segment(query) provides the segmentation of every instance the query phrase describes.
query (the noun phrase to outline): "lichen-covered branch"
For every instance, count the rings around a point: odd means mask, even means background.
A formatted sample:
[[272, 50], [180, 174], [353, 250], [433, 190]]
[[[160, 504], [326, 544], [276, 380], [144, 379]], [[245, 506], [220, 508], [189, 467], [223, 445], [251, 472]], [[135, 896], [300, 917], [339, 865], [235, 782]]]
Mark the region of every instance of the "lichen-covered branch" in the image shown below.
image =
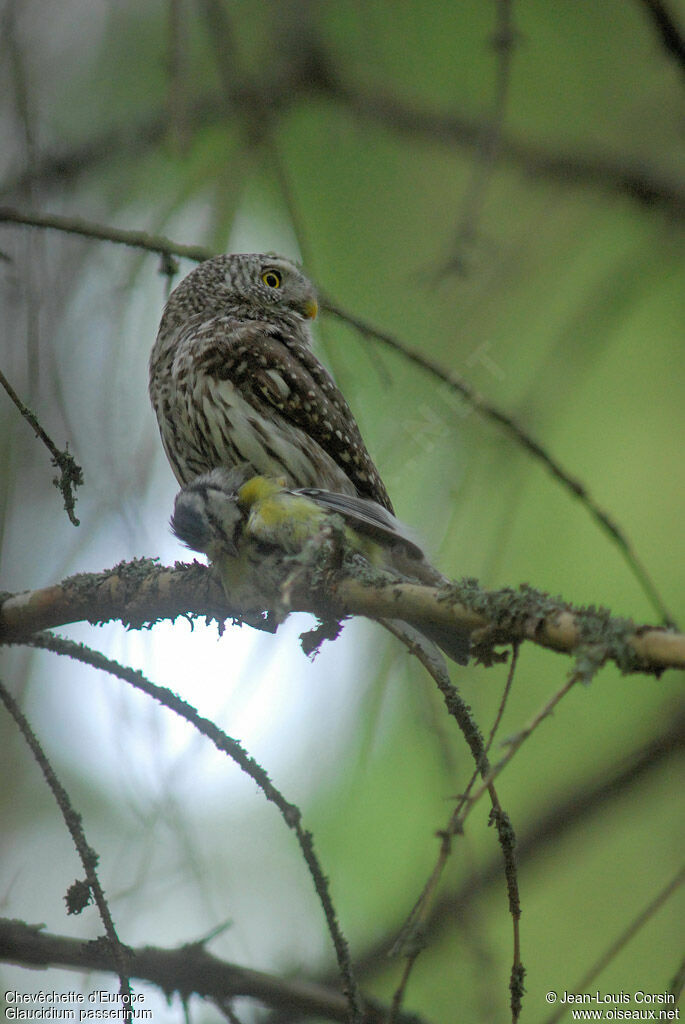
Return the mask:
[[[659, 673], [668, 668], [685, 668], [685, 634], [612, 616], [607, 609], [576, 607], [526, 585], [489, 592], [482, 590], [474, 580], [465, 580], [437, 588], [400, 580], [374, 570], [346, 566], [342, 569], [300, 566], [290, 574], [282, 593], [273, 596], [280, 616], [291, 611], [306, 611], [328, 620], [354, 614], [374, 619], [402, 619], [420, 630], [428, 624], [471, 634], [475, 653], [486, 665], [494, 659], [496, 648], [525, 640], [558, 652], [579, 656], [590, 652], [595, 663], [614, 661], [623, 672]], [[35, 632], [83, 620], [98, 624], [115, 619], [132, 628], [145, 628], [163, 619], [197, 615], [223, 622], [229, 618], [270, 629], [270, 622], [229, 602], [213, 572], [198, 563], [165, 567], [145, 559], [122, 564], [98, 574], [79, 574], [47, 588], [6, 596], [0, 605], [0, 642], [20, 642]]]

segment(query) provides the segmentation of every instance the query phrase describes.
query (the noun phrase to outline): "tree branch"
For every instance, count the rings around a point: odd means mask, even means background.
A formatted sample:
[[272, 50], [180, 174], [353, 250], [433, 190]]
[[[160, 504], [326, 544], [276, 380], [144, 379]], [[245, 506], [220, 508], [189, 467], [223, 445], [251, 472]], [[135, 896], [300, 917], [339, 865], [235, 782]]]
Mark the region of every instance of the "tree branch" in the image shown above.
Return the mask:
[[69, 452], [68, 447], [63, 450], [58, 449], [33, 413], [22, 401], [12, 387], [4, 374], [0, 370], [0, 383], [21, 414], [27, 421], [36, 435], [46, 446], [52, 457], [52, 464], [60, 470], [60, 477], [53, 480], [54, 484], [63, 496], [65, 510], [70, 520], [74, 526], [79, 526], [80, 522], [74, 513], [76, 498], [73, 489], [83, 484], [83, 472], [81, 467]]
[[685, 39], [674, 14], [669, 8], [665, 0], [638, 0], [651, 20], [665, 50], [678, 64], [682, 73], [685, 74]]
[[[517, 837], [517, 859], [521, 868], [529, 872], [533, 870], [536, 860], [549, 854], [551, 848], [564, 841], [572, 831], [601, 813], [606, 816], [608, 805], [626, 798], [634, 786], [650, 782], [655, 772], [677, 773], [685, 752], [685, 711], [674, 713], [661, 730], [633, 751], [623, 754], [596, 777], [579, 779], [567, 793], [548, 802], [526, 826]], [[454, 889], [443, 893], [432, 908], [424, 926], [425, 941], [430, 944], [438, 942], [454, 925], [454, 921], [468, 921], [477, 910], [478, 901], [487, 900], [490, 889], [501, 884], [501, 858], [496, 852], [474, 870], [466, 875]], [[384, 971], [393, 936], [385, 934], [354, 961], [358, 977], [367, 978]]]
[[[348, 566], [342, 570], [311, 573], [305, 567], [287, 580], [287, 611], [306, 611], [325, 619], [357, 615], [375, 619], [401, 619], [420, 629], [428, 624], [472, 634], [475, 652], [486, 665], [492, 660], [494, 648], [526, 640], [560, 653], [579, 655], [591, 650], [594, 662], [614, 661], [622, 671], [658, 674], [668, 668], [685, 668], [685, 635], [665, 628], [636, 624], [627, 619], [612, 617], [606, 609], [578, 608], [525, 585], [487, 593], [471, 579], [436, 588], [399, 580], [366, 567], [362, 572]], [[121, 564], [98, 574], [79, 574], [51, 587], [6, 596], [0, 607], [0, 642], [20, 643], [35, 632], [85, 620], [97, 625], [116, 618], [129, 628], [143, 628], [164, 619], [197, 614], [222, 623], [228, 618], [252, 622], [241, 608], [227, 601], [215, 576], [199, 563], [166, 567], [145, 559]], [[275, 604], [283, 606], [283, 594], [275, 596]]]
[[[608, 154], [556, 150], [519, 135], [503, 132], [499, 144], [499, 159], [521, 169], [532, 177], [548, 180], [568, 188], [574, 185], [625, 196], [647, 207], [662, 208], [677, 220], [685, 220], [685, 191], [677, 176], [662, 172], [635, 159], [619, 160]], [[460, 114], [416, 107], [389, 94], [356, 90], [338, 83], [336, 97], [361, 121], [383, 126], [390, 131], [425, 139], [442, 145], [473, 149], [479, 145], [484, 130], [481, 122]]]
[[675, 625], [673, 618], [644, 565], [639, 558], [629, 538], [613, 517], [598, 504], [581, 480], [566, 470], [556, 458], [511, 415], [478, 392], [465, 378], [446, 368], [428, 355], [406, 344], [396, 336], [380, 329], [336, 306], [329, 297], [322, 296], [322, 308], [355, 329], [363, 336], [379, 341], [445, 384], [453, 392], [457, 394], [483, 418], [493, 423], [534, 459], [542, 464], [569, 493], [580, 501], [592, 518], [617, 546], [627, 565], [665, 625]]
[[[685, 867], [681, 867], [679, 871], [661, 889], [629, 924], [618, 937], [593, 964], [581, 980], [574, 983], [573, 992], [585, 992], [594, 981], [615, 958], [618, 954], [685, 882]], [[566, 1014], [566, 1006], [557, 1007], [551, 1015], [544, 1020], [543, 1024], [557, 1024]]]
[[[416, 107], [388, 93], [358, 89], [344, 82], [318, 53], [301, 54], [302, 73], [264, 76], [257, 82], [242, 81], [233, 89], [228, 106], [224, 95], [208, 95], [197, 100], [188, 110], [188, 119], [196, 131], [223, 125], [240, 113], [250, 117], [256, 104], [269, 107], [274, 118], [283, 116], [304, 99], [321, 96], [338, 103], [358, 121], [380, 126], [391, 132], [469, 151], [478, 148], [487, 125], [481, 120], [456, 112]], [[563, 151], [511, 132], [502, 134], [499, 151], [500, 160], [533, 176], [567, 188], [573, 186], [621, 195], [648, 208], [664, 211], [677, 220], [685, 220], [685, 191], [678, 177], [637, 158], [619, 159], [608, 153]], [[47, 154], [31, 169], [30, 181], [38, 185], [54, 185], [56, 180], [69, 180], [124, 153], [131, 157], [162, 144], [168, 130], [168, 112], [157, 111], [130, 127], [113, 128], [81, 144]], [[23, 174], [8, 182], [2, 191], [7, 196], [24, 190], [29, 175]]]
[[469, 256], [478, 236], [478, 226], [498, 161], [500, 144], [504, 129], [510, 93], [512, 59], [516, 37], [516, 30], [514, 25], [512, 0], [497, 0], [495, 9], [496, 25], [492, 40], [493, 48], [496, 54], [495, 91], [493, 110], [483, 128], [482, 136], [476, 151], [476, 157], [461, 202], [461, 208], [452, 251], [445, 268], [460, 270], [468, 265]]
[[209, 259], [214, 253], [202, 247], [185, 245], [173, 241], [163, 236], [152, 236], [148, 232], [126, 229], [119, 229], [110, 225], [102, 225], [76, 217], [46, 214], [29, 211], [24, 212], [11, 207], [1, 206], [0, 211], [0, 222], [54, 230], [86, 238], [97, 239], [153, 252], [168, 257], [180, 257], [199, 262]]
[[[66, 900], [68, 913], [80, 913], [91, 897], [96, 903], [106, 935], [104, 942], [114, 970], [118, 974], [122, 999], [130, 998], [131, 992], [128, 971], [127, 952], [120, 940], [115, 927], [111, 912], [97, 873], [98, 855], [88, 843], [83, 829], [81, 817], [74, 809], [67, 792], [57, 777], [52, 766], [29, 723], [14, 699], [0, 682], [0, 699], [17, 725], [43, 774], [44, 778], [58, 805], [83, 867], [86, 881], [78, 880], [71, 885], [67, 893]], [[125, 1009], [125, 1021], [130, 1021], [130, 1003]]]
[[[177, 992], [185, 1001], [190, 995], [216, 999], [229, 999], [245, 995], [274, 1009], [343, 1022], [349, 1021], [349, 1002], [335, 989], [308, 981], [282, 978], [224, 961], [209, 953], [202, 942], [195, 942], [173, 950], [149, 946], [130, 949], [130, 976], [157, 986], [167, 996]], [[89, 941], [51, 934], [20, 921], [0, 918], [0, 960], [28, 967], [65, 967], [76, 970], [115, 972], [111, 951], [99, 940]], [[365, 1000], [362, 1024], [383, 1024], [388, 1010], [373, 1000]], [[421, 1024], [420, 1017], [404, 1013], [398, 1018], [399, 1024]], [[146, 1008], [142, 1002], [135, 1005], [138, 1010]]]
[[286, 825], [294, 832], [323, 911], [336, 955], [348, 1008], [350, 1024], [363, 1024], [363, 1012], [360, 995], [351, 964], [348, 945], [342, 933], [331, 897], [328, 881], [315, 850], [313, 836], [303, 825], [301, 811], [296, 805], [288, 801], [271, 780], [267, 772], [245, 749], [239, 741], [229, 736], [212, 721], [200, 715], [194, 707], [167, 688], [154, 683], [137, 670], [120, 664], [85, 646], [47, 632], [33, 634], [28, 642], [31, 646], [74, 658], [97, 669], [108, 672], [150, 696], [188, 722], [215, 745], [216, 749], [230, 757], [257, 785], [267, 800], [277, 807]]

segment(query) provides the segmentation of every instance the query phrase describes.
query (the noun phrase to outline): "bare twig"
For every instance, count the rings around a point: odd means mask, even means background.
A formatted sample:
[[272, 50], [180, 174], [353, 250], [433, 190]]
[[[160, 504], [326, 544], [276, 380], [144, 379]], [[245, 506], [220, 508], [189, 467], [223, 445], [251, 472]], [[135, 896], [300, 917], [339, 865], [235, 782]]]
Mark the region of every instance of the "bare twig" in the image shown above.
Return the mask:
[[[283, 978], [265, 972], [253, 970], [219, 959], [207, 951], [205, 940], [170, 949], [146, 946], [133, 949], [131, 957], [132, 976], [156, 986], [167, 996], [177, 992], [184, 999], [193, 994], [199, 997], [222, 1000], [244, 995], [274, 1009], [348, 1024], [349, 1006], [347, 1000], [334, 988], [304, 979]], [[32, 926], [19, 921], [0, 918], [0, 960], [41, 968], [61, 966], [80, 971], [112, 971], [111, 961], [100, 943], [48, 933], [40, 926]], [[363, 1024], [384, 1024], [387, 1010], [375, 1000], [367, 999], [364, 1006]], [[404, 1013], [397, 1024], [422, 1024], [421, 1018]]]
[[167, 257], [176, 256], [199, 262], [211, 257], [214, 253], [202, 247], [185, 245], [173, 242], [163, 236], [155, 236], [146, 232], [115, 228], [107, 225], [101, 225], [75, 217], [44, 214], [36, 212], [23, 212], [3, 205], [0, 209], [0, 223], [13, 223], [33, 227], [56, 230], [62, 232], [150, 251]]
[[491, 822], [496, 825], [504, 854], [510, 909], [514, 924], [514, 959], [510, 979], [510, 1002], [512, 1014], [512, 1024], [516, 1024], [520, 1015], [524, 990], [525, 969], [521, 961], [519, 929], [520, 908], [515, 853], [515, 836], [508, 817], [502, 810], [493, 785], [494, 781], [524, 741], [550, 713], [552, 709], [578, 679], [575, 672], [569, 681], [548, 703], [511, 745], [508, 755], [492, 769], [483, 757], [483, 782], [474, 795], [470, 795], [471, 783], [467, 792], [460, 797], [445, 829], [439, 834], [441, 842], [436, 864], [393, 949], [393, 953], [405, 952], [408, 962], [393, 1000], [393, 1009], [399, 1005], [412, 968], [422, 948], [425, 918], [450, 853], [453, 838], [462, 833], [465, 819], [483, 794], [489, 792], [492, 803]]
[[286, 800], [263, 767], [248, 754], [239, 742], [222, 731], [215, 723], [199, 714], [195, 708], [167, 688], [151, 682], [139, 671], [125, 666], [84, 645], [45, 632], [30, 638], [28, 643], [32, 646], [70, 657], [124, 680], [189, 722], [219, 750], [228, 755], [258, 786], [268, 801], [276, 806], [288, 827], [294, 832], [319, 897], [338, 961], [348, 1007], [350, 1021], [361, 1024], [364, 1019], [361, 1000], [352, 969], [347, 943], [342, 933], [331, 898], [327, 879], [315, 852], [312, 834], [303, 827], [299, 808]]
[[509, 414], [489, 401], [462, 377], [446, 369], [425, 354], [408, 346], [398, 338], [341, 309], [328, 298], [323, 298], [323, 308], [364, 335], [386, 345], [446, 384], [450, 389], [460, 395], [475, 411], [501, 428], [530, 455], [539, 462], [575, 497], [581, 502], [602, 529], [618, 547], [628, 566], [665, 625], [674, 625], [674, 620], [626, 534], [611, 516], [599, 506], [582, 482], [562, 467], [558, 461]]
[[586, 676], [575, 670], [569, 676], [564, 685], [557, 690], [531, 719], [526, 727], [509, 740], [507, 753], [491, 770], [488, 777], [469, 798], [468, 803], [459, 811], [459, 822], [455, 821], [451, 827], [458, 832], [463, 825], [465, 819], [488, 789], [488, 784], [495, 780], [509, 763], [523, 744], [530, 736], [553, 712], [559, 703], [581, 678], [586, 682]]
[[[490, 822], [496, 826], [504, 864], [510, 912], [513, 924], [513, 959], [510, 980], [510, 998], [513, 1024], [518, 1020], [522, 1006], [524, 969], [521, 959], [519, 922], [521, 915], [516, 857], [516, 836], [508, 816], [502, 809], [492, 778], [492, 772], [487, 757], [514, 678], [518, 656], [518, 645], [514, 645], [514, 651], [502, 700], [485, 747], [479, 731], [474, 727], [466, 737], [476, 757], [477, 768], [459, 799], [448, 824], [438, 835], [440, 842], [439, 853], [433, 869], [392, 948], [392, 953], [396, 955], [402, 953], [408, 958], [400, 983], [393, 997], [392, 1012], [398, 1011], [413, 967], [424, 946], [427, 920], [445, 867], [452, 851], [452, 839], [462, 832], [462, 809], [468, 805], [470, 794], [477, 779], [480, 775], [490, 795], [492, 807]], [[458, 695], [457, 722], [465, 715], [467, 724], [471, 719], [470, 712]], [[448, 691], [444, 694], [448, 710], [454, 705], [455, 696]], [[394, 1018], [391, 1013], [389, 1024], [393, 1024]]]
[[74, 512], [76, 499], [72, 488], [83, 485], [83, 475], [82, 468], [77, 464], [67, 448], [63, 451], [58, 449], [32, 412], [20, 399], [2, 372], [0, 370], [0, 383], [16, 406], [21, 414], [31, 426], [35, 433], [48, 449], [52, 457], [52, 464], [60, 470], [60, 477], [53, 480], [54, 485], [59, 489], [63, 497], [65, 510], [70, 520], [74, 526], [78, 526], [80, 521], [75, 516]]
[[497, 164], [505, 122], [510, 86], [512, 56], [515, 40], [512, 12], [513, 0], [495, 0], [496, 26], [492, 41], [496, 56], [495, 95], [491, 116], [483, 126], [481, 139], [476, 150], [476, 157], [461, 205], [461, 212], [456, 232], [454, 251], [446, 262], [445, 269], [463, 270], [468, 263], [468, 254], [476, 240], [479, 222], [494, 170]]
[[[524, 971], [521, 961], [520, 942], [520, 901], [515, 850], [516, 836], [508, 814], [503, 810], [494, 784], [488, 782], [488, 789], [492, 806], [491, 821], [496, 827], [504, 863], [504, 870], [513, 925], [513, 952], [510, 988], [513, 1023], [517, 1022], [520, 1012], [523, 989], [522, 982]], [[423, 948], [422, 935], [428, 907], [450, 853], [452, 834], [442, 831], [438, 863], [394, 946], [393, 953], [405, 956], [407, 960], [400, 982], [394, 994], [388, 1024], [395, 1024], [412, 970]], [[437, 684], [448, 712], [456, 721], [472, 754], [476, 767], [469, 789], [478, 776], [488, 781], [491, 772], [483, 737], [469, 707], [449, 678], [446, 671], [432, 662], [421, 648], [410, 647]], [[517, 650], [516, 646], [506, 690], [508, 692], [515, 669]], [[397, 633], [401, 639], [406, 643], [401, 633]]]
[[513, 645], [511, 662], [506, 682], [495, 717], [488, 738], [486, 745], [486, 753], [490, 752], [496, 734], [501, 722], [512, 688], [518, 661], [519, 651], [520, 647], [519, 643], [514, 643]]
[[[571, 830], [597, 814], [607, 814], [607, 805], [623, 797], [659, 769], [666, 772], [676, 771], [675, 762], [685, 754], [685, 713], [668, 716], [667, 726], [626, 757], [620, 754], [620, 763], [604, 767], [598, 779], [579, 779], [574, 788], [564, 796], [549, 802], [517, 837], [517, 860], [527, 871], [532, 870], [535, 858], [547, 854], [552, 845], [561, 841]], [[487, 891], [501, 880], [501, 856], [497, 853], [464, 877], [456, 889], [443, 894], [434, 904], [424, 926], [424, 934], [426, 942], [436, 942], [455, 920], [466, 920], [476, 900], [487, 898]], [[386, 935], [358, 957], [356, 965], [359, 976], [366, 977], [376, 971], [383, 970], [386, 963], [389, 940]]]
[[[35, 734], [21, 710], [4, 685], [0, 681], [0, 699], [19, 728], [57, 803], [82, 864], [86, 877], [86, 884], [77, 888], [87, 889], [96, 903], [107, 937], [107, 957], [108, 969], [112, 969], [112, 961], [120, 981], [120, 992], [124, 1005], [124, 1014], [127, 1020], [131, 1015], [131, 990], [128, 976], [129, 968], [129, 952], [118, 937], [104, 893], [100, 884], [96, 869], [99, 857], [87, 841], [83, 829], [80, 815], [75, 812], [67, 793], [57, 777]], [[79, 912], [87, 902], [86, 892], [81, 892], [77, 902], [72, 890], [77, 889], [76, 885], [71, 888], [68, 900], [73, 899], [73, 904], [67, 903], [71, 912]]]
[[667, 53], [671, 55], [680, 67], [681, 72], [685, 75], [685, 38], [677, 22], [675, 14], [670, 10], [666, 0], [639, 0], [654, 26]]
[[[641, 929], [668, 900], [685, 881], [685, 868], [683, 866], [627, 927], [617, 939], [597, 960], [579, 982], [575, 983], [571, 991], [580, 993], [585, 992], [592, 983]], [[545, 1020], [543, 1024], [555, 1024], [563, 1018], [568, 1012], [567, 1006], [561, 1006]]]

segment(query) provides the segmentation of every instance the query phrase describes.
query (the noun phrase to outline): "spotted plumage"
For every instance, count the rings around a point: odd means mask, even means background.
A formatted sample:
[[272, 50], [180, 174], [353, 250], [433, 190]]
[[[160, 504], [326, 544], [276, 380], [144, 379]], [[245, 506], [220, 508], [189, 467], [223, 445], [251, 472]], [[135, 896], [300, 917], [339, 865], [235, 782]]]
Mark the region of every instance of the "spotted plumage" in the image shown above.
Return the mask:
[[315, 289], [291, 261], [267, 254], [222, 255], [201, 264], [177, 286], [168, 299], [150, 361], [150, 393], [165, 449], [177, 479], [182, 485], [215, 468], [247, 463], [255, 474], [284, 477], [290, 487], [316, 487], [373, 500], [392, 513], [391, 501], [364, 444], [350, 408], [330, 375], [312, 353], [309, 321], [316, 313]]

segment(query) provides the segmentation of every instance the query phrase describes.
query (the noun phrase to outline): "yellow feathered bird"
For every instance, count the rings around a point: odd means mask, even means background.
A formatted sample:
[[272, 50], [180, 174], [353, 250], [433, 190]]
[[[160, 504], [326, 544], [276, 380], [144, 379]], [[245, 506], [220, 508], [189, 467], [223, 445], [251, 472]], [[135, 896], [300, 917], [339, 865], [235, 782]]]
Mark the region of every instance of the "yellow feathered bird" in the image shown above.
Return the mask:
[[[283, 581], [283, 558], [301, 554], [306, 546], [322, 536], [326, 527], [342, 524], [342, 540], [348, 551], [404, 581], [410, 578], [436, 587], [448, 581], [429, 563], [407, 527], [383, 506], [369, 499], [313, 488], [289, 489], [279, 479], [252, 475], [249, 467], [242, 465], [228, 470], [220, 468], [198, 477], [177, 494], [171, 525], [176, 536], [191, 549], [206, 553], [219, 572], [227, 596], [249, 610], [262, 610]], [[392, 631], [426, 648], [431, 660], [436, 658], [435, 643], [458, 664], [468, 663], [470, 643], [467, 634], [423, 627], [422, 633], [405, 623], [391, 619]]]

